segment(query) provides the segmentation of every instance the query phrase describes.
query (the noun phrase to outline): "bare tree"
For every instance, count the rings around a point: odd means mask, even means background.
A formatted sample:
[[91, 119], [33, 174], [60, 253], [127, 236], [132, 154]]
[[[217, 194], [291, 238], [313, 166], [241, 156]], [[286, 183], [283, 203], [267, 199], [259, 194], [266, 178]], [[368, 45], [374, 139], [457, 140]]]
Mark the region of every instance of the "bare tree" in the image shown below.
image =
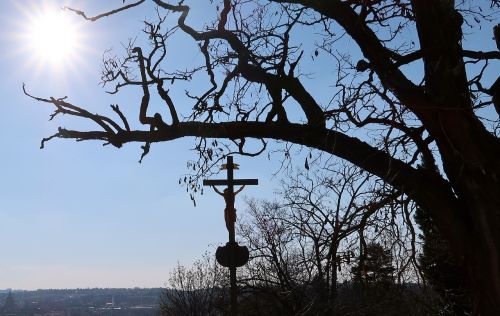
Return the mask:
[[284, 209], [277, 203], [252, 200], [248, 202], [248, 209], [245, 213], [245, 221], [238, 226], [243, 243], [249, 247], [250, 259], [248, 263], [240, 269], [239, 281], [244, 294], [241, 296], [251, 298], [252, 304], [244, 303], [257, 314], [267, 311], [272, 314], [300, 315], [304, 310], [310, 301], [304, 285], [307, 283], [308, 277], [304, 272], [303, 266], [306, 264], [298, 246], [296, 236], [287, 223], [282, 220]]
[[375, 241], [384, 242], [391, 257], [391, 265], [399, 262], [393, 257], [400, 256], [399, 264], [393, 269], [395, 279], [400, 284], [404, 281], [416, 282], [419, 276], [415, 260], [417, 252], [414, 238], [408, 233], [407, 225], [413, 227], [413, 222], [407, 223], [403, 220], [404, 213], [392, 210], [394, 200], [402, 194], [396, 191], [384, 192], [384, 187], [380, 181], [371, 181], [374, 177], [352, 166], [338, 165], [335, 169], [331, 168], [316, 172], [300, 172], [282, 183], [282, 189], [279, 193], [279, 202], [272, 202], [250, 200], [248, 209], [239, 230], [243, 243], [249, 246], [251, 258], [247, 266], [242, 269], [242, 285], [248, 291], [261, 297], [261, 301], [270, 301], [277, 302], [272, 307], [281, 306], [281, 314], [295, 315], [324, 313], [331, 312], [335, 306], [339, 282], [350, 280], [350, 270], [357, 258], [370, 260], [370, 245]]
[[[231, 150], [254, 156], [265, 149], [266, 139], [280, 140], [313, 148], [344, 159], [378, 177], [431, 211], [442, 234], [467, 275], [469, 286], [474, 297], [475, 312], [487, 315], [500, 314], [500, 180], [498, 121], [497, 116], [481, 114], [490, 109], [498, 111], [498, 63], [500, 52], [464, 48], [464, 40], [478, 38], [481, 29], [488, 28], [491, 34], [498, 17], [499, 1], [405, 0], [397, 1], [319, 0], [224, 0], [214, 4], [215, 10], [221, 8], [217, 21], [207, 21], [204, 28], [197, 30], [188, 24], [190, 9], [182, 0], [178, 5], [160, 0], [151, 0], [158, 6], [159, 20], [146, 23], [144, 30], [152, 45], [146, 49], [131, 45], [124, 60], [105, 60], [103, 83], [116, 83], [111, 92], [118, 93], [123, 86], [137, 86], [143, 95], [139, 110], [139, 122], [145, 129], [133, 129], [119, 106], [113, 106], [117, 121], [106, 115], [94, 114], [64, 98], [33, 98], [56, 107], [52, 119], [62, 113], [94, 121], [99, 127], [96, 131], [63, 129], [43, 141], [57, 137], [81, 140], [100, 140], [118, 147], [129, 142], [144, 142], [144, 154], [148, 154], [151, 144], [187, 136], [198, 137], [196, 145], [201, 157], [193, 166], [201, 173], [209, 169], [221, 154], [219, 143], [214, 138], [228, 139]], [[189, 71], [165, 71], [167, 43], [173, 32], [181, 32], [198, 43], [204, 62]], [[309, 83], [307, 75], [313, 71], [309, 59], [330, 58], [329, 65], [336, 71], [331, 80], [325, 80], [323, 90], [331, 92], [331, 100], [322, 100]], [[187, 91], [187, 100], [173, 100], [169, 92], [179, 83], [199, 75], [201, 71], [208, 75], [208, 87], [202, 94]], [[78, 10], [71, 9], [84, 18], [93, 21], [147, 4], [145, 0], [121, 4], [119, 8], [92, 16]], [[153, 88], [164, 102], [166, 114], [152, 113], [149, 108]], [[247, 152], [249, 138], [261, 140], [262, 148], [254, 152]], [[174, 26], [159, 27], [169, 17], [178, 16]], [[356, 44], [359, 54], [343, 41], [346, 37]], [[177, 113], [190, 101], [190, 113]], [[188, 185], [197, 190], [199, 185], [194, 177]], [[429, 168], [418, 168], [419, 157]], [[308, 46], [305, 36], [317, 39]], [[292, 109], [300, 109], [300, 119]]]
[[[242, 243], [248, 246], [250, 251], [250, 262], [238, 270], [240, 287], [240, 303], [242, 315], [312, 315], [338, 313], [356, 313], [363, 311], [368, 315], [405, 312], [410, 315], [421, 315], [421, 311], [429, 311], [428, 307], [419, 308], [420, 304], [410, 293], [422, 300], [423, 289], [415, 289], [415, 283], [419, 276], [416, 264], [417, 248], [413, 234], [412, 222], [405, 222], [405, 204], [400, 192], [386, 189], [381, 181], [374, 181], [374, 177], [352, 166], [337, 164], [312, 170], [299, 172], [293, 177], [286, 176], [278, 195], [278, 202], [247, 200], [248, 208], [240, 217], [239, 231]], [[189, 270], [179, 266], [172, 274], [171, 283], [188, 290], [167, 292], [173, 299], [163, 299], [170, 311], [199, 311], [203, 301], [210, 307], [205, 313], [221, 310], [212, 302], [223, 299], [210, 294], [215, 292], [221, 294], [222, 282], [213, 280], [218, 268], [206, 257]], [[405, 282], [410, 282], [414, 291], [406, 289]], [[427, 305], [435, 304], [425, 298]]]
[[186, 315], [195, 316], [218, 315], [222, 314], [227, 304], [227, 289], [228, 279], [227, 274], [223, 270], [215, 261], [213, 256], [205, 253], [202, 259], [198, 260], [190, 267], [186, 267], [178, 264], [170, 274], [168, 288], [163, 289], [160, 298], [160, 311], [161, 315], [169, 316]]

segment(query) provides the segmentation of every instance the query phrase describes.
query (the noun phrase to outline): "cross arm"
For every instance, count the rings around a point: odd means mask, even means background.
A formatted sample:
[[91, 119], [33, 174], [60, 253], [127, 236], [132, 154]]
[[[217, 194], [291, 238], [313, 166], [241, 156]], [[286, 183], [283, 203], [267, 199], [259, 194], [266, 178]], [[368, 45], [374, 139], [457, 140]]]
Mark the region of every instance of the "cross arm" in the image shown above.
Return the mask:
[[[228, 180], [220, 179], [222, 180], [215, 179], [217, 180], [203, 180], [203, 185], [206, 186], [218, 186], [229, 185], [229, 181]], [[232, 181], [233, 186], [234, 185], [258, 185], [258, 179], [236, 179]]]

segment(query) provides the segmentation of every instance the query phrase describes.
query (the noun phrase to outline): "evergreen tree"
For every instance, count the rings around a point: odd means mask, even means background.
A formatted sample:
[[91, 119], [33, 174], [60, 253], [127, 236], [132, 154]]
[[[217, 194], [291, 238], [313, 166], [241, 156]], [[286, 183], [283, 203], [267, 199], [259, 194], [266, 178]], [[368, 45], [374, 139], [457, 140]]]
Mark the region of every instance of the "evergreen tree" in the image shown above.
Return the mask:
[[351, 271], [353, 277], [353, 281], [358, 284], [393, 284], [393, 273], [395, 269], [392, 265], [392, 256], [389, 250], [385, 249], [378, 243], [371, 243], [366, 246], [365, 252], [360, 255], [358, 264], [353, 267]]
[[449, 249], [448, 243], [444, 240], [435, 223], [429, 211], [419, 206], [416, 211], [415, 218], [421, 230], [420, 238], [424, 241], [422, 253], [419, 258], [422, 271], [426, 279], [433, 288], [441, 297], [443, 304], [444, 313], [451, 315], [466, 315], [470, 314], [471, 308], [471, 302], [470, 295], [466, 289], [465, 284], [465, 277], [462, 270], [452, 256]]

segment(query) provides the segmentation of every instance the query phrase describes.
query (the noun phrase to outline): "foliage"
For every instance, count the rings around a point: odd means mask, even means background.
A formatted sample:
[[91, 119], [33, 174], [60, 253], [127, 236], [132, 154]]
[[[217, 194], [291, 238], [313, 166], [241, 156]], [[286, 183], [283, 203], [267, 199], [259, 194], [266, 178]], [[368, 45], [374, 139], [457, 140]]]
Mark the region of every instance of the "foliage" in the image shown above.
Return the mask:
[[395, 269], [393, 266], [393, 261], [391, 253], [380, 244], [371, 243], [366, 246], [364, 253], [360, 254], [357, 264], [350, 270], [353, 275], [353, 281], [358, 284], [365, 285], [390, 285], [394, 283], [394, 273]]

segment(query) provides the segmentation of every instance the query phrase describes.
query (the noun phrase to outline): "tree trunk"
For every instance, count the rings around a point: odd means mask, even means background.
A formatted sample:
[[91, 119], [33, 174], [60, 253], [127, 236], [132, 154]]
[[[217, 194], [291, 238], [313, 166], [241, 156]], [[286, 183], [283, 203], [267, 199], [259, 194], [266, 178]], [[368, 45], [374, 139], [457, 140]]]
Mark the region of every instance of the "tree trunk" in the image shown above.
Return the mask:
[[449, 176], [457, 191], [460, 190], [460, 200], [468, 207], [466, 216], [469, 220], [468, 231], [468, 243], [465, 250], [464, 263], [473, 297], [475, 315], [500, 315], [500, 221], [500, 190], [494, 176], [497, 172], [488, 168], [484, 169], [479, 165], [471, 165], [455, 160], [453, 176]]
[[460, 206], [451, 216], [463, 224], [460, 230], [454, 231], [455, 226], [449, 227], [448, 218], [437, 213], [438, 209], [433, 210], [432, 203], [428, 204], [429, 209], [436, 218], [438, 227], [449, 240], [459, 239], [457, 235], [465, 233], [462, 244], [450, 242], [451, 249], [464, 266], [473, 298], [474, 313], [478, 315], [500, 315], [500, 267], [499, 263], [500, 247], [500, 171], [498, 160], [500, 153], [500, 141], [488, 132], [473, 112], [461, 46], [463, 17], [454, 7], [454, 1], [440, 0], [430, 2], [414, 0], [412, 1], [425, 69], [425, 97], [427, 101], [425, 106], [415, 107], [415, 112], [436, 142], [440, 153], [444, 170]]

